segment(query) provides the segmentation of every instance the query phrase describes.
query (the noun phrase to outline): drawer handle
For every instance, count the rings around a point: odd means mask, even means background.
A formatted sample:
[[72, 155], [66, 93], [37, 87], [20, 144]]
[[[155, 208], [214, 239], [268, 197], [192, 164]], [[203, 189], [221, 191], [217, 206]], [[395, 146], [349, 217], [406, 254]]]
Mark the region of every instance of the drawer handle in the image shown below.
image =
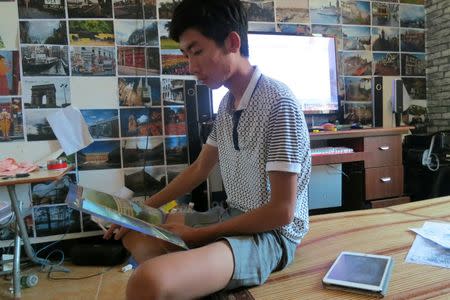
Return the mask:
[[379, 150], [386, 151], [390, 149], [390, 147], [388, 146], [381, 146], [380, 145]]
[[381, 182], [386, 183], [390, 182], [391, 181], [391, 177], [381, 177], [380, 180]]

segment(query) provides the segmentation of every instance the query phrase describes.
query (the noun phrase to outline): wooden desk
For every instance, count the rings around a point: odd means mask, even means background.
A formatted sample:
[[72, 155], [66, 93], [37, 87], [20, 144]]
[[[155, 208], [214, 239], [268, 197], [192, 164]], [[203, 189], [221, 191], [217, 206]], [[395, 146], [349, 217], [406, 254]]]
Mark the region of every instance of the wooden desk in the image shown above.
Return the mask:
[[[343, 206], [347, 209], [357, 209], [371, 207], [381, 207], [409, 202], [409, 197], [404, 197], [403, 192], [404, 181], [403, 176], [402, 153], [402, 135], [409, 134], [411, 127], [397, 127], [393, 128], [378, 128], [351, 130], [333, 132], [327, 131], [310, 134], [311, 148], [327, 146], [344, 146], [354, 149], [353, 153], [313, 156], [311, 165], [343, 164], [343, 173], [349, 176], [343, 176]], [[356, 162], [360, 162], [359, 166]]]
[[[13, 210], [16, 217], [16, 232], [14, 242], [13, 278], [14, 297], [18, 300], [21, 296], [20, 281], [20, 261], [21, 239], [23, 240], [23, 245], [26, 253], [29, 259], [38, 264], [42, 264], [47, 262], [43, 259], [36, 257], [33, 249], [30, 244], [22, 213], [22, 201], [17, 197], [15, 187], [16, 185], [42, 182], [58, 180], [62, 178], [66, 173], [72, 169], [72, 166], [65, 169], [55, 170], [40, 169], [30, 173], [30, 176], [26, 177], [16, 178], [15, 177], [6, 179], [4, 178], [0, 178], [0, 186], [6, 186], [7, 188]], [[7, 271], [5, 272], [0, 272], [0, 274], [10, 273]], [[1, 263], [4, 264], [5, 260]]]
[[343, 250], [379, 254], [392, 256], [395, 261], [386, 299], [450, 299], [450, 270], [431, 266], [404, 263], [405, 258], [415, 238], [416, 234], [407, 229], [413, 227], [421, 227], [426, 220], [437, 220], [450, 222], [450, 197], [443, 197], [384, 208], [311, 216], [310, 221], [310, 231], [298, 249], [294, 263], [285, 270], [273, 274], [264, 285], [250, 289], [245, 293], [248, 299], [315, 299], [319, 300], [328, 299], [370, 299], [371, 297], [340, 291], [325, 290], [322, 286], [321, 281], [326, 272], [339, 253]]

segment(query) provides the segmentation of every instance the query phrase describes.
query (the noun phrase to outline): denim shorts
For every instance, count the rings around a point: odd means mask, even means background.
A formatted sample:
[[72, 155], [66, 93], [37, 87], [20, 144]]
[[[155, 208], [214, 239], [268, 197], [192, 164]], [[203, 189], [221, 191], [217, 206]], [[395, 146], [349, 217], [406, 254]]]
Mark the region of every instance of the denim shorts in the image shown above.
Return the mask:
[[[260, 285], [264, 283], [272, 272], [283, 269], [293, 261], [298, 244], [291, 241], [285, 237], [277, 230], [274, 230], [245, 236], [230, 236], [219, 238], [219, 240], [225, 239], [229, 244], [232, 250], [234, 258], [234, 270], [232, 278], [225, 289], [230, 290], [239, 287], [246, 287]], [[219, 206], [217, 206], [206, 212], [199, 212], [187, 213], [185, 216], [185, 225], [193, 227], [201, 227], [224, 221], [243, 213], [242, 211], [232, 208], [225, 209]]]

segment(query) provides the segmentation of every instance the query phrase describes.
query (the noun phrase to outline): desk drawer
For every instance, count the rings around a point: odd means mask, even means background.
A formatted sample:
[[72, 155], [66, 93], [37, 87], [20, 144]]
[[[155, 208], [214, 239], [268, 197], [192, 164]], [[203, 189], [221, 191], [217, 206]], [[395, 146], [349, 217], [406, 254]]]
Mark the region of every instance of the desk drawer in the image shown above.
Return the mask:
[[403, 195], [403, 168], [402, 164], [397, 166], [374, 168], [370, 168], [365, 170], [365, 183], [366, 191], [365, 189], [366, 200], [378, 199], [399, 196]]
[[364, 164], [366, 168], [389, 166], [402, 164], [402, 157], [401, 138], [398, 134], [394, 136], [366, 137], [364, 140], [364, 151], [368, 154]]

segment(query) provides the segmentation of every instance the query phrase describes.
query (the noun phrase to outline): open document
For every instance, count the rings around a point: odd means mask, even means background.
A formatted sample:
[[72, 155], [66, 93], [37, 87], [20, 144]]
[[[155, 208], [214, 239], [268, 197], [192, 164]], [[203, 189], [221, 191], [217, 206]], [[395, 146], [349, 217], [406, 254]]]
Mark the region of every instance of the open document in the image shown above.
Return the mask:
[[181, 238], [173, 233], [158, 226], [164, 222], [165, 214], [161, 210], [154, 208], [135, 202], [74, 184], [70, 184], [66, 202], [69, 207], [91, 214], [96, 217], [107, 221], [148, 235], [171, 243], [188, 250], [188, 247]]
[[409, 252], [405, 260], [406, 262], [413, 263], [431, 265], [441, 267], [450, 268], [450, 223], [430, 222], [425, 222], [421, 228], [412, 228], [411, 230], [417, 233], [417, 235]]

